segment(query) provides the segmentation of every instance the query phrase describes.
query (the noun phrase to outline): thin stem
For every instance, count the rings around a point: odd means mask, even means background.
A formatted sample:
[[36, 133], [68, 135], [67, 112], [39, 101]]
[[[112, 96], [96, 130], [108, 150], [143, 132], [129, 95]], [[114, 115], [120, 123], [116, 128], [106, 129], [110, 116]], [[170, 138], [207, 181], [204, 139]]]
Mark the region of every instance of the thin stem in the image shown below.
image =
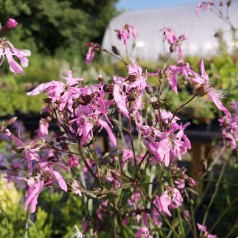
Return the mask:
[[100, 187], [102, 187], [100, 181], [96, 176], [87, 162], [86, 158], [85, 157], [84, 153], [80, 144], [79, 143], [78, 141], [78, 149], [82, 159], [89, 172], [98, 183]]
[[128, 119], [129, 125], [129, 135], [130, 139], [133, 152], [133, 155], [135, 167], [135, 179], [137, 176], [137, 163], [136, 158], [134, 145], [132, 136], [132, 132], [131, 129], [132, 131], [131, 118]]
[[237, 200], [238, 202], [238, 197], [236, 197], [225, 209], [217, 219], [216, 221], [213, 225], [210, 230], [211, 233], [220, 221], [221, 219], [226, 213], [233, 205]]
[[219, 176], [218, 181], [216, 184], [215, 190], [213, 194], [207, 209], [204, 216], [203, 220], [202, 225], [205, 225], [208, 215], [208, 214], [215, 199], [219, 189], [219, 184], [223, 176], [225, 169], [227, 160], [226, 160], [223, 165]]
[[192, 101], [197, 95], [196, 92], [190, 99], [179, 107], [174, 111], [173, 116], [170, 120], [168, 124], [170, 124], [173, 120], [180, 109]]

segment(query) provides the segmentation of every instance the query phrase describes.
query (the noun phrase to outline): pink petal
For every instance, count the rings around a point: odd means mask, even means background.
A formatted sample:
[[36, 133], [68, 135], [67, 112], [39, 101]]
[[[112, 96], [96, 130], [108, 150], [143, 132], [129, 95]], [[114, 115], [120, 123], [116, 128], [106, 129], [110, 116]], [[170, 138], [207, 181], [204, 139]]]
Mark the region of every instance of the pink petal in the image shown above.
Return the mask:
[[56, 178], [61, 189], [67, 192], [67, 185], [63, 178], [58, 171], [52, 171]]
[[111, 141], [115, 147], [117, 144], [117, 142], [115, 137], [111, 129], [106, 122], [100, 119], [98, 119], [98, 123], [106, 130], [111, 140]]

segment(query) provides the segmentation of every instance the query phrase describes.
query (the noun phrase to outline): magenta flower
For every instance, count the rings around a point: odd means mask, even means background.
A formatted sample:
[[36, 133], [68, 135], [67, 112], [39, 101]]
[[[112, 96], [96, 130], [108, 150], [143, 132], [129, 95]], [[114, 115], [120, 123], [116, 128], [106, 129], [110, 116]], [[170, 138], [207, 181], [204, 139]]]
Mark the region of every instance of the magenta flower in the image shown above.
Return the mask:
[[200, 96], [208, 95], [208, 99], [212, 100], [220, 111], [222, 111], [229, 117], [231, 116], [229, 111], [223, 106], [220, 100], [223, 96], [220, 94], [210, 85], [209, 78], [206, 72], [204, 66], [202, 58], [200, 61], [200, 75], [194, 72], [193, 75], [195, 77], [190, 77], [190, 80], [198, 84], [196, 88], [197, 90], [197, 95]]
[[87, 64], [92, 63], [90, 62], [94, 59], [95, 53], [95, 52], [99, 52], [101, 49], [101, 47], [96, 43], [86, 43], [85, 46], [89, 47], [88, 50], [87, 55], [86, 53], [85, 64]]
[[67, 108], [71, 111], [72, 111], [73, 99], [77, 98], [80, 94], [80, 89], [76, 87], [83, 79], [84, 78], [73, 78], [72, 72], [70, 69], [68, 72], [68, 77], [63, 77], [64, 80], [66, 80], [66, 83], [61, 82], [57, 81], [54, 81], [47, 83], [40, 84], [40, 85], [30, 92], [27, 93], [28, 96], [32, 96], [37, 95], [45, 91], [45, 92], [51, 99], [53, 103], [55, 103], [59, 104], [59, 110], [62, 111], [66, 106], [67, 104]]
[[[0, 60], [1, 58], [0, 66], [6, 56], [10, 69], [15, 75], [19, 73], [23, 75], [24, 75], [24, 72], [21, 66], [26, 67], [28, 67], [29, 62], [27, 58], [27, 56], [28, 58], [31, 54], [29, 50], [20, 50], [16, 48], [8, 41], [2, 40], [2, 41], [0, 45]], [[20, 64], [15, 61], [14, 57], [18, 58], [20, 60]]]
[[222, 137], [225, 141], [228, 146], [230, 146], [234, 151], [238, 146], [238, 102], [233, 102], [231, 105], [231, 107], [234, 112], [235, 113], [232, 113], [231, 117], [223, 116], [220, 120], [219, 118], [220, 125], [222, 129], [222, 134], [221, 132]]
[[134, 26], [127, 24], [125, 26], [120, 29], [116, 29], [117, 35], [118, 39], [123, 40], [124, 45], [127, 46], [129, 38], [130, 38], [130, 35], [132, 35], [133, 39], [136, 40], [136, 34]]
[[23, 141], [22, 141], [14, 135], [7, 129], [6, 130], [6, 135], [12, 139], [15, 143], [17, 146], [16, 150], [18, 151], [22, 151], [24, 158], [28, 163], [29, 172], [31, 175], [33, 170], [32, 167], [32, 161], [36, 160], [37, 162], [39, 159], [39, 155], [38, 153], [40, 149], [43, 145], [43, 143], [37, 143], [39, 142], [35, 140], [31, 140], [28, 144], [25, 145]]
[[145, 145], [148, 149], [155, 157], [151, 162], [154, 163], [162, 162], [162, 160], [167, 168], [172, 160], [173, 162], [177, 156], [180, 161], [183, 155], [187, 152], [187, 150], [191, 149], [191, 145], [189, 140], [185, 134], [184, 132], [185, 128], [190, 124], [188, 123], [187, 123], [183, 126], [181, 126], [176, 123], [172, 123], [168, 129], [169, 130], [161, 132], [155, 129], [153, 132], [154, 136], [150, 136], [146, 138], [142, 139]]
[[38, 202], [38, 198], [40, 194], [44, 187], [44, 181], [39, 179], [37, 181], [36, 178], [31, 177], [33, 178], [31, 178], [27, 180], [28, 186], [28, 190], [26, 196], [26, 200], [24, 206], [24, 210], [26, 210], [28, 206], [29, 208], [31, 213], [34, 213], [36, 210], [36, 206]]
[[79, 163], [78, 156], [74, 155], [69, 155], [68, 158], [67, 165], [72, 168], [77, 167]]
[[12, 18], [9, 18], [7, 22], [7, 24], [6, 24], [8, 29], [12, 29], [16, 28], [18, 24], [16, 20]]
[[162, 30], [164, 34], [165, 38], [170, 45], [170, 51], [171, 53], [175, 51], [177, 51], [179, 60], [181, 61], [183, 57], [183, 52], [181, 46], [182, 42], [188, 38], [189, 37], [185, 34], [181, 35], [178, 37], [176, 36], [174, 31], [169, 28], [165, 27]]
[[178, 93], [177, 88], [177, 80], [178, 75], [181, 75], [185, 77], [186, 78], [188, 78], [189, 75], [191, 75], [191, 70], [188, 63], [187, 63], [183, 65], [172, 65], [164, 70], [163, 72], [167, 78], [172, 89], [175, 93]]
[[36, 210], [37, 201], [40, 193], [43, 189], [44, 187], [51, 186], [55, 183], [55, 179], [56, 180], [60, 188], [66, 192], [67, 192], [67, 185], [60, 173], [52, 168], [53, 165], [59, 166], [64, 169], [67, 170], [67, 169], [60, 165], [60, 164], [48, 162], [41, 162], [37, 168], [36, 170], [37, 172], [37, 176], [33, 177], [29, 178], [31, 179], [26, 180], [28, 184], [28, 190], [26, 196], [26, 200], [24, 206], [24, 210], [26, 210], [28, 206], [29, 208], [31, 213], [34, 213]]

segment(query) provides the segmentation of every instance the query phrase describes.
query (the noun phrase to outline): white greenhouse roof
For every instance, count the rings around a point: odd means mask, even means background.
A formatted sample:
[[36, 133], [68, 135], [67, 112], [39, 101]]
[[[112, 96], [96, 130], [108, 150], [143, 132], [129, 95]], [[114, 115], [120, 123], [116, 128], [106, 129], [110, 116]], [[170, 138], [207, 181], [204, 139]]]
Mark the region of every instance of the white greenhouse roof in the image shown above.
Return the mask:
[[[114, 29], [120, 29], [126, 24], [130, 24], [136, 27], [137, 39], [136, 44], [131, 53], [133, 57], [149, 60], [158, 60], [160, 54], [162, 56], [165, 48], [168, 53], [169, 47], [167, 43], [163, 46], [163, 35], [161, 31], [163, 27], [171, 28], [177, 36], [184, 34], [188, 34], [188, 39], [183, 42], [182, 48], [186, 56], [187, 55], [194, 55], [202, 57], [214, 55], [217, 51], [218, 46], [217, 39], [213, 36], [220, 28], [225, 32], [230, 30], [230, 27], [209, 10], [202, 12], [200, 18], [195, 14], [195, 5], [188, 5], [186, 6], [182, 6], [167, 8], [150, 10], [125, 12], [111, 20], [104, 36], [103, 43], [103, 47], [109, 50], [111, 49], [111, 45], [115, 45], [120, 51], [123, 56], [125, 49], [123, 42], [118, 40]], [[231, 22], [238, 28], [238, 4], [236, 1], [229, 9]], [[226, 32], [223, 36], [231, 49], [233, 42], [230, 32]]]

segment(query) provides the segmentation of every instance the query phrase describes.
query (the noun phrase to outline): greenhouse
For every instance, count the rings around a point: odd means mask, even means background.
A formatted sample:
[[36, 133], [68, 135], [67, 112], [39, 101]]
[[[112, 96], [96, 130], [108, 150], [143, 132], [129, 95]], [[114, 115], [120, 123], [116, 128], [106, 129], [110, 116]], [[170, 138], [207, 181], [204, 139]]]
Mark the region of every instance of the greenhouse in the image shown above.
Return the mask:
[[[128, 24], [135, 26], [137, 33], [137, 41], [132, 51], [133, 57], [139, 58], [145, 60], [157, 60], [159, 56], [164, 54], [164, 50], [166, 46], [163, 42], [163, 35], [161, 29], [165, 27], [171, 28], [178, 36], [184, 34], [188, 35], [188, 39], [183, 42], [183, 50], [186, 55], [194, 55], [202, 57], [208, 57], [213, 55], [217, 52], [218, 46], [217, 38], [213, 35], [221, 29], [224, 33], [224, 39], [228, 45], [228, 49], [231, 50], [234, 46], [234, 42], [231, 35], [230, 28], [225, 22], [209, 11], [203, 11], [200, 17], [195, 14], [195, 5], [184, 5], [175, 7], [163, 8], [150, 10], [125, 12], [111, 20], [105, 33], [103, 43], [104, 48], [109, 49], [111, 45], [116, 45], [122, 55], [125, 50], [123, 44], [116, 39], [115, 29], [120, 29], [123, 25]], [[238, 23], [238, 18], [237, 9], [238, 3], [235, 2], [229, 13], [231, 22]]]

